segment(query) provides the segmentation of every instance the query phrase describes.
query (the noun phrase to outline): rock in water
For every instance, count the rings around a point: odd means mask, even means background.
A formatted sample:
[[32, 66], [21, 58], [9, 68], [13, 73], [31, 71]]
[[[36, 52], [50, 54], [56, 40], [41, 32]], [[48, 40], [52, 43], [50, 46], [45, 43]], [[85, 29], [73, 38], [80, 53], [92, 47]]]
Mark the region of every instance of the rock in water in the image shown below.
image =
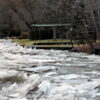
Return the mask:
[[40, 85], [41, 80], [40, 76], [36, 74], [34, 76], [34, 74], [30, 76], [29, 76], [25, 83], [20, 86], [18, 87], [20, 88], [15, 89], [14, 93], [9, 96], [16, 97], [25, 97], [27, 93], [31, 90], [36, 89], [34, 88], [38, 87], [39, 83]]
[[17, 71], [13, 70], [9, 70], [5, 69], [7, 70], [0, 70], [0, 81], [3, 82], [12, 81], [12, 82], [25, 81], [27, 77], [27, 74], [25, 73], [20, 73]]
[[57, 68], [53, 66], [40, 66], [42, 67], [30, 68], [20, 68], [19, 70], [31, 72], [46, 72], [52, 70], [56, 70]]
[[[35, 74], [31, 75], [30, 75], [25, 82], [24, 82], [20, 84], [18, 84], [16, 83], [5, 89], [6, 93], [4, 91], [3, 94], [4, 95], [8, 96], [6, 97], [15, 98], [11, 100], [18, 100], [16, 99], [20, 100], [20, 99], [20, 98], [24, 98], [30, 90], [32, 90], [39, 86], [39, 85], [41, 81], [41, 79], [39, 75]], [[4, 90], [3, 88], [2, 92]], [[25, 100], [23, 99], [21, 99], [21, 100]]]

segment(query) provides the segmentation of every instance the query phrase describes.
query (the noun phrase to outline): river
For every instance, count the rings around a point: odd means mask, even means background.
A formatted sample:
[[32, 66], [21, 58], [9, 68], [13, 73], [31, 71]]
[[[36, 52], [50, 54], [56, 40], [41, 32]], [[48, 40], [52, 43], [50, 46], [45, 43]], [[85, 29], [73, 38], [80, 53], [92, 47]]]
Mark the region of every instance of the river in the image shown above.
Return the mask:
[[[66, 50], [48, 50], [38, 49], [34, 48], [34, 49], [20, 46], [16, 43], [14, 43], [10, 40], [0, 40], [0, 90], [1, 90], [0, 95], [1, 99], [0, 100], [100, 100], [100, 56], [98, 55], [91, 55], [83, 53], [78, 53], [70, 52]], [[17, 73], [13, 71], [17, 71], [19, 75], [27, 76], [28, 77], [29, 75], [36, 74], [40, 76], [41, 82], [35, 90], [27, 91], [29, 92], [24, 95], [20, 95], [14, 96], [16, 95], [10, 95], [15, 92], [14, 89], [16, 89], [16, 87], [15, 82], [17, 85], [17, 89], [18, 87], [19, 89], [19, 84], [24, 84], [14, 81], [13, 82], [10, 80], [2, 81], [1, 78], [5, 76], [5, 75], [9, 75], [13, 73]], [[22, 92], [25, 93], [25, 91]]]

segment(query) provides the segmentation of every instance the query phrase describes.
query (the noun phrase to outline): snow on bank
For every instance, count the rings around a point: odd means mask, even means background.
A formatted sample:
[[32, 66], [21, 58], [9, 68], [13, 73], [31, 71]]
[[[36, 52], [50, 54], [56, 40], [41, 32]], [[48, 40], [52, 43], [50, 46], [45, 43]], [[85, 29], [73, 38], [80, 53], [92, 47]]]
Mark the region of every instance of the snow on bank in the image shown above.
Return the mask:
[[71, 53], [67, 51], [55, 50], [42, 50], [23, 47], [15, 43], [13, 43], [9, 40], [0, 40], [0, 100], [96, 100], [100, 99], [100, 71], [100, 56], [91, 55], [80, 53]]

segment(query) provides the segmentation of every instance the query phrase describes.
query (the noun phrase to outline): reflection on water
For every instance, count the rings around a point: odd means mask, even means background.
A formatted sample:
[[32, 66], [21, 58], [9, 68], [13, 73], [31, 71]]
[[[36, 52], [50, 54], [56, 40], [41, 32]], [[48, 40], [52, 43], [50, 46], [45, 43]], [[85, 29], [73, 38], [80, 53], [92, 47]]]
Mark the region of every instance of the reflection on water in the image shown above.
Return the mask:
[[[30, 75], [36, 73], [42, 77], [42, 82], [39, 86], [37, 90], [33, 91], [28, 91], [30, 92], [26, 95], [25, 99], [15, 99], [18, 100], [34, 100], [32, 99], [41, 100], [100, 100], [100, 56], [91, 55], [80, 53], [72, 53], [65, 50], [66, 51], [56, 50], [40, 50], [29, 48], [24, 48], [15, 43], [10, 42], [12, 41], [6, 40], [0, 40], [0, 70], [4, 69], [11, 70], [11, 69], [21, 71]], [[4, 84], [0, 84], [1, 91], [5, 91], [1, 88], [3, 88], [6, 86]], [[7, 87], [9, 87], [12, 83], [7, 82]], [[2, 95], [2, 92], [0, 92], [0, 95]], [[10, 99], [8, 100], [12, 100], [14, 99]]]

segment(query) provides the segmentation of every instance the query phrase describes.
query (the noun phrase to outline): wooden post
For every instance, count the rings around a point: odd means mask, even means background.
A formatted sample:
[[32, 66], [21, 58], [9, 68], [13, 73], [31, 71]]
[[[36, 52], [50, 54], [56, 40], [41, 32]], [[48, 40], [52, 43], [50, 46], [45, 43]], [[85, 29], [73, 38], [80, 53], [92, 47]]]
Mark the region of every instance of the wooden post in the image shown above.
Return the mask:
[[71, 37], [70, 43], [71, 41], [72, 49], [73, 47], [73, 41]]
[[39, 40], [41, 40], [40, 33], [40, 27], [38, 28], [39, 32]]
[[53, 39], [56, 39], [56, 28], [57, 27], [53, 26]]
[[73, 29], [71, 27], [70, 32], [71, 32], [70, 35], [70, 41], [73, 49], [73, 39], [72, 35], [74, 35], [72, 33]]
[[34, 40], [36, 40], [36, 26], [34, 29]]

